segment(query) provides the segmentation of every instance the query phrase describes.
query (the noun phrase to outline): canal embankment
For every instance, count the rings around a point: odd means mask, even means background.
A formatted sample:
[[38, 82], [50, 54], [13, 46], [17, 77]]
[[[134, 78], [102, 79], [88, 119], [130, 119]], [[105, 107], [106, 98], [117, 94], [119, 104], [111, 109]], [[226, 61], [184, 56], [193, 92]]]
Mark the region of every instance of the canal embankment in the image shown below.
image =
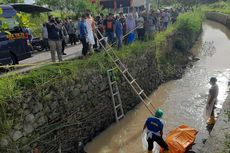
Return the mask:
[[[26, 152], [37, 146], [42, 152], [56, 152], [60, 148], [65, 152], [75, 152], [79, 151], [79, 142], [84, 144], [88, 142], [111, 125], [115, 120], [106, 71], [114, 66], [106, 54], [101, 53], [93, 55], [86, 60], [73, 60], [55, 64], [48, 65], [31, 71], [24, 74], [17, 74], [4, 77], [0, 79], [0, 97], [1, 127], [1, 144], [0, 151], [5, 153]], [[191, 54], [190, 49], [200, 34], [202, 21], [200, 14], [192, 13], [187, 13], [180, 16], [176, 24], [171, 26], [167, 30], [156, 35], [155, 39], [147, 42], [137, 42], [126, 47], [117, 53], [127, 67], [140, 85], [146, 92], [149, 96], [161, 84], [169, 80], [181, 78], [190, 59]], [[134, 108], [140, 101], [119, 73], [115, 72], [125, 112], [127, 112]]]
[[[221, 111], [218, 117], [217, 121], [210, 134], [209, 137], [205, 143], [204, 148], [203, 146], [200, 152], [205, 153], [211, 153], [209, 152], [218, 153], [228, 153], [230, 150], [230, 105], [230, 96], [228, 91], [228, 96], [226, 100], [225, 100]], [[227, 27], [230, 31], [230, 17], [229, 15], [218, 12], [208, 12], [204, 15], [206, 15], [207, 19], [220, 23]], [[226, 31], [226, 36], [230, 37], [229, 36], [229, 35]], [[230, 79], [227, 75], [227, 78], [230, 82]]]
[[201, 153], [229, 153], [230, 151], [230, 94], [225, 101], [223, 107], [216, 123], [212, 131], [203, 148], [202, 150], [201, 148]]
[[230, 29], [230, 16], [226, 14], [219, 12], [206, 12], [205, 14], [206, 18], [210, 20], [215, 21], [224, 25], [229, 29]]
[[[164, 136], [177, 127], [184, 124], [194, 128], [199, 132], [197, 136], [196, 144], [192, 149], [193, 152], [200, 153], [205, 141], [209, 136], [209, 132], [206, 128], [206, 118], [204, 114], [209, 90], [210, 87], [209, 82], [210, 77], [216, 77], [218, 80], [219, 91], [218, 102], [216, 106], [216, 116], [220, 112], [228, 94], [228, 85], [230, 74], [230, 62], [228, 58], [230, 54], [229, 50], [230, 46], [230, 36], [229, 38], [230, 31], [222, 24], [209, 20], [205, 20], [202, 27], [203, 31], [191, 50], [199, 60], [192, 63], [192, 66], [187, 67], [182, 78], [170, 81], [159, 86], [159, 88], [152, 93], [151, 99], [153, 104], [165, 111], [163, 119], [165, 121]], [[142, 129], [147, 117], [149, 117], [149, 114], [146, 110], [143, 104], [140, 104], [127, 114], [125, 118], [118, 123], [113, 125], [97, 137], [85, 147], [88, 153], [95, 152], [99, 153], [104, 152], [108, 153], [127, 152], [138, 153], [143, 152], [141, 137]]]

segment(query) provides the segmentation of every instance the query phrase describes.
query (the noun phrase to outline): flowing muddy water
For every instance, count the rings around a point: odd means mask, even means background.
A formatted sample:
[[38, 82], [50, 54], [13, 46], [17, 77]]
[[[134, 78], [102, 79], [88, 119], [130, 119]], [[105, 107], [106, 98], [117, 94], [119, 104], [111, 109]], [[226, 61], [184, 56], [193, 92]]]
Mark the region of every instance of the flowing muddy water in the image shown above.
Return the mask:
[[[182, 79], [169, 82], [160, 86], [158, 90], [155, 91], [151, 97], [152, 103], [156, 106], [158, 106], [165, 111], [164, 119], [166, 123], [164, 131], [166, 135], [169, 131], [183, 124], [185, 124], [195, 128], [202, 134], [207, 134], [206, 125], [206, 121], [204, 117], [204, 110], [209, 88], [210, 88], [209, 81], [210, 77], [215, 76], [218, 80], [218, 84], [220, 89], [219, 94], [217, 108], [217, 115], [222, 107], [223, 103], [227, 96], [228, 87], [228, 83], [230, 76], [230, 32], [227, 28], [220, 24], [210, 21], [205, 21], [203, 24], [203, 32], [199, 41], [193, 46], [193, 51], [200, 60], [194, 63], [193, 67], [187, 69], [185, 74]], [[143, 125], [146, 119], [150, 115], [142, 103], [138, 105], [138, 106], [127, 114], [125, 118], [118, 123], [113, 124], [112, 126], [102, 133], [86, 146], [85, 149], [87, 153], [140, 153], [144, 152], [142, 147], [141, 136]]]

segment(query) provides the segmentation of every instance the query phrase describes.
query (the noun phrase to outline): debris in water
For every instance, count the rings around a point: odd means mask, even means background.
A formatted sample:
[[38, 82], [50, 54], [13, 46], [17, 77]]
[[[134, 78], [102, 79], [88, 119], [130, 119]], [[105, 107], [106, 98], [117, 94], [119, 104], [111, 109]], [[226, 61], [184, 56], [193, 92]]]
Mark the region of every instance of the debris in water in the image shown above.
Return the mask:
[[208, 139], [203, 139], [202, 143], [205, 144], [207, 140]]
[[214, 45], [214, 41], [208, 42], [207, 41], [203, 43], [201, 49], [201, 53], [203, 53], [203, 55], [210, 56], [210, 57], [214, 55], [216, 52], [216, 47]]

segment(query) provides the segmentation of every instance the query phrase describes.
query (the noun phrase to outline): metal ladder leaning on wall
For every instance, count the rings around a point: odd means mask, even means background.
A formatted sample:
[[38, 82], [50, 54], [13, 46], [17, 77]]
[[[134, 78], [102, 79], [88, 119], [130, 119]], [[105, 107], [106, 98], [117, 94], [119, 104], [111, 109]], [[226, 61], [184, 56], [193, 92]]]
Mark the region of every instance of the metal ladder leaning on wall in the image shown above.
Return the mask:
[[115, 117], [117, 122], [124, 117], [124, 112], [121, 99], [119, 90], [117, 80], [116, 82], [116, 77], [114, 73], [114, 69], [116, 68], [111, 69], [107, 70], [107, 74], [109, 82], [110, 90], [112, 96], [112, 100], [114, 109]]
[[[144, 104], [147, 110], [152, 114], [153, 114], [153, 110], [157, 110], [156, 109], [151, 102], [149, 98], [145, 93], [144, 91], [137, 82], [135, 78], [132, 76], [128, 70], [128, 68], [124, 65], [120, 59], [116, 54], [112, 46], [108, 44], [109, 43], [105, 41], [105, 38], [98, 28], [96, 28], [96, 32], [100, 35], [100, 40], [96, 34], [96, 36], [97, 40], [109, 57], [110, 58], [121, 73], [125, 79], [129, 84], [132, 88], [133, 90], [140, 99]], [[130, 32], [126, 34], [123, 38], [125, 37], [132, 32], [131, 30]], [[133, 31], [136, 30], [136, 28], [133, 30]], [[116, 107], [115, 110], [116, 112]], [[104, 40], [104, 44], [103, 42]], [[122, 108], [122, 105], [121, 106]]]

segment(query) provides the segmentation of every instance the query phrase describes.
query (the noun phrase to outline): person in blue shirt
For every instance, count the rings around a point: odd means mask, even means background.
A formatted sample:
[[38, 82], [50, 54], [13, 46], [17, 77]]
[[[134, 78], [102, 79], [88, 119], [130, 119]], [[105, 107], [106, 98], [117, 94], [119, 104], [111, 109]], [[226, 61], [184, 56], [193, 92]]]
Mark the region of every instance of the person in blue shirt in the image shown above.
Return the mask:
[[119, 16], [116, 16], [115, 25], [114, 24], [115, 28], [114, 27], [116, 36], [118, 43], [117, 41], [118, 46], [118, 50], [122, 48], [122, 42], [123, 32], [123, 28], [122, 24], [119, 19]]
[[160, 119], [163, 115], [163, 111], [159, 109], [157, 109], [155, 113], [155, 116], [149, 117], [146, 121], [144, 125], [144, 126], [143, 130], [147, 129], [147, 135], [148, 149], [148, 153], [152, 153], [153, 145], [154, 142], [156, 142], [163, 148], [164, 148], [165, 153], [168, 151], [168, 147], [167, 143], [163, 140], [162, 135], [163, 137], [163, 128], [164, 126], [161, 120]]
[[87, 33], [86, 20], [86, 16], [83, 14], [81, 18], [81, 21], [79, 23], [80, 36], [80, 40], [81, 40], [83, 48], [82, 49], [82, 55], [85, 57], [87, 54], [89, 49], [89, 45], [87, 39], [88, 31]]

